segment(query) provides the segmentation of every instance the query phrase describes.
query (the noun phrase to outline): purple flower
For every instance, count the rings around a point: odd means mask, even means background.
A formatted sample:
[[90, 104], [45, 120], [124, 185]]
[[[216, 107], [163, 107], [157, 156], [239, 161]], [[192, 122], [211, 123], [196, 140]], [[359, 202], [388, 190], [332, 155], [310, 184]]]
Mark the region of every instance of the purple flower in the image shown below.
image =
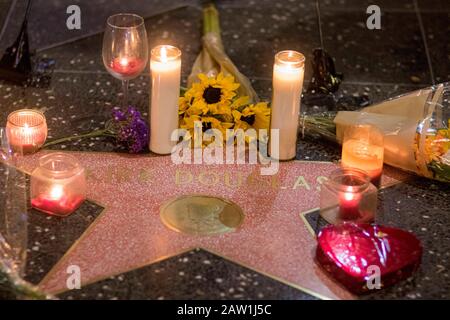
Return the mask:
[[148, 146], [149, 136], [149, 128], [147, 122], [142, 117], [141, 113], [134, 107], [130, 106], [126, 111], [123, 111], [118, 108], [114, 108], [112, 112], [112, 123], [117, 141], [118, 141], [125, 145], [130, 153], [138, 153], [144, 150]]

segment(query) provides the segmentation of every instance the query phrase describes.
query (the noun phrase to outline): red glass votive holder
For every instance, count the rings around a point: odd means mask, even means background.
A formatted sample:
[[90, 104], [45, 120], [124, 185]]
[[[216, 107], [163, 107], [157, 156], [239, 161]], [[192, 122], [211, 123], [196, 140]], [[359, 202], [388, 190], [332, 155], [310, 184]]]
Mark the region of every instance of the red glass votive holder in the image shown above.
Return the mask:
[[47, 137], [47, 127], [45, 115], [39, 111], [30, 109], [22, 109], [12, 112], [7, 119], [7, 128], [9, 136], [9, 143], [14, 151], [26, 154], [33, 153], [40, 149], [45, 142]]
[[72, 156], [62, 153], [51, 153], [40, 158], [38, 167], [32, 172], [31, 179], [31, 203], [32, 207], [38, 210], [52, 215], [63, 216], [71, 215], [83, 202], [86, 198], [86, 177], [84, 168], [78, 163], [77, 159]]
[[374, 221], [377, 208], [377, 188], [371, 182], [370, 176], [364, 171], [354, 168], [342, 168], [333, 172], [327, 181], [323, 184], [321, 189], [320, 214], [326, 221], [333, 224], [337, 224], [348, 221], [357, 222], [364, 222], [368, 223]]

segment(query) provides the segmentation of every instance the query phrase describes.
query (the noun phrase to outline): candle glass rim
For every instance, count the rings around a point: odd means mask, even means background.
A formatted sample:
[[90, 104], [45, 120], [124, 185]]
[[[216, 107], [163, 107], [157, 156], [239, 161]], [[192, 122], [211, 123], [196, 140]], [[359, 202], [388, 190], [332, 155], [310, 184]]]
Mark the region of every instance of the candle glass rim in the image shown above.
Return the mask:
[[[143, 17], [136, 14], [130, 13], [119, 13], [112, 15], [107, 18], [107, 25], [112, 28], [117, 29], [132, 29], [141, 27], [145, 22]], [[117, 17], [119, 16], [128, 16], [136, 18], [140, 22], [136, 24], [128, 26], [120, 26], [111, 22], [112, 19]]]
[[167, 54], [166, 60], [169, 61], [173, 61], [177, 60], [181, 57], [182, 53], [180, 49], [178, 47], [170, 45], [158, 45], [151, 49], [151, 60], [155, 60], [159, 62], [163, 62], [162, 61], [159, 54], [160, 48], [164, 47], [168, 49], [172, 50], [176, 53], [174, 55], [168, 56]]
[[[371, 183], [371, 179], [367, 172], [363, 170], [357, 168], [349, 167], [342, 167], [335, 170], [331, 173], [327, 184], [332, 184], [334, 189], [341, 192], [350, 193], [360, 193], [368, 189]], [[344, 183], [343, 177], [349, 177], [352, 176], [348, 181], [352, 181], [352, 184], [348, 183]]]
[[[304, 55], [301, 53], [297, 51], [293, 50], [284, 50], [277, 52], [275, 56], [275, 64], [277, 65], [281, 65], [294, 67], [299, 68], [303, 67], [306, 59]], [[292, 54], [298, 58], [294, 61], [289, 61], [285, 59], [283, 59], [283, 55], [287, 55], [285, 54]]]
[[12, 112], [8, 115], [7, 120], [7, 124], [9, 124], [14, 127], [18, 127], [19, 128], [24, 127], [24, 124], [19, 124], [13, 121], [12, 118], [15, 115], [20, 113], [27, 112], [33, 115], [35, 115], [39, 116], [39, 123], [31, 125], [28, 125], [28, 128], [32, 128], [39, 127], [46, 124], [46, 119], [44, 113], [38, 110], [32, 109], [20, 109]]
[[[68, 154], [61, 152], [53, 152], [42, 156], [39, 159], [39, 169], [45, 172], [53, 178], [66, 178], [74, 176], [78, 174], [83, 171], [83, 167], [81, 166], [76, 158]], [[51, 169], [46, 166], [50, 161], [60, 161], [67, 164], [67, 163], [72, 167], [61, 170], [55, 169]]]
[[[343, 143], [348, 140], [355, 139], [355, 140], [367, 142], [367, 144], [376, 146], [380, 146], [384, 147], [384, 136], [381, 130], [375, 125], [368, 123], [360, 123], [354, 124], [347, 125], [344, 131], [343, 138]], [[364, 132], [358, 132], [358, 130], [367, 130]], [[364, 134], [364, 137], [361, 137], [361, 134]]]

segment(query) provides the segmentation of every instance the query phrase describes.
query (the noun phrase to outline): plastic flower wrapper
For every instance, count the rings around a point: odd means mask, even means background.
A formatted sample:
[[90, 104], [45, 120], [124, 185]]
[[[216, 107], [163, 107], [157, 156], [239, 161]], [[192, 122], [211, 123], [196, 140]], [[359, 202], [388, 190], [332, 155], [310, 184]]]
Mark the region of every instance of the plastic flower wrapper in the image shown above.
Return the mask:
[[116, 143], [125, 147], [129, 153], [140, 153], [147, 148], [149, 139], [149, 127], [147, 123], [143, 118], [141, 114], [135, 107], [130, 106], [124, 111], [117, 107], [112, 110], [112, 118], [106, 122], [105, 128], [84, 134], [61, 138], [49, 142], [44, 145], [44, 148], [47, 147], [74, 140], [98, 137], [110, 137], [115, 139]]
[[300, 120], [300, 129], [307, 134], [316, 134], [341, 143], [346, 126], [361, 124], [370, 124], [376, 126], [384, 134], [384, 163], [426, 177], [450, 183], [450, 83], [444, 83], [438, 85], [419, 90], [364, 108], [359, 111], [340, 111], [335, 117], [331, 114], [325, 114], [317, 116], [302, 116]]
[[[179, 100], [179, 106], [180, 128], [188, 130], [193, 135], [195, 123], [201, 122], [203, 132], [212, 129], [218, 129], [225, 140], [227, 129], [238, 130], [256, 129], [257, 134], [259, 129], [269, 129], [270, 119], [270, 109], [267, 102], [260, 102], [256, 93], [252, 87], [249, 80], [241, 73], [226, 54], [221, 39], [218, 13], [213, 3], [209, 2], [203, 9], [204, 28], [203, 47], [193, 66], [192, 71], [188, 79], [188, 87]], [[207, 145], [211, 142], [204, 142], [203, 145]]]
[[203, 13], [203, 37], [202, 41], [203, 45], [202, 50], [196, 59], [192, 68], [191, 74], [188, 78], [188, 87], [190, 87], [199, 80], [197, 76], [202, 73], [208, 77], [216, 77], [219, 73], [223, 73], [225, 76], [232, 75], [240, 85], [238, 89], [239, 96], [248, 96], [250, 102], [256, 102], [259, 100], [257, 95], [250, 83], [249, 79], [242, 74], [227, 55], [224, 48], [221, 37], [220, 31], [219, 17], [218, 12], [213, 2], [209, 2], [204, 6]]

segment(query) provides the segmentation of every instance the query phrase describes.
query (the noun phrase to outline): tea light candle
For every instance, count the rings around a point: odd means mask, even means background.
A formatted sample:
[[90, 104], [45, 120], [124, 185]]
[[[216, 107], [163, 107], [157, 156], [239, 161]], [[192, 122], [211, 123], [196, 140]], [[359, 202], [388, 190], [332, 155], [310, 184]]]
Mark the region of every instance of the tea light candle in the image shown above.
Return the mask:
[[355, 220], [361, 217], [359, 206], [360, 205], [361, 195], [357, 192], [354, 191], [352, 187], [347, 187], [347, 190], [339, 194], [339, 218], [342, 220]]
[[[273, 72], [273, 91], [272, 106], [271, 129], [279, 129], [279, 160], [290, 160], [296, 157], [296, 151], [298, 127], [298, 118], [300, 110], [301, 97], [304, 75], [304, 67], [305, 59], [304, 55], [298, 52], [290, 50], [286, 50], [276, 54]], [[271, 156], [277, 155], [271, 150]]]
[[383, 165], [384, 151], [383, 136], [376, 127], [369, 125], [356, 125], [347, 128], [344, 133], [344, 139], [342, 149], [342, 159], [341, 163], [343, 167], [348, 167], [357, 168], [366, 172], [370, 177], [373, 184], [379, 186], [381, 178]]
[[62, 153], [51, 153], [40, 158], [38, 167], [32, 172], [31, 179], [31, 203], [32, 207], [40, 211], [53, 215], [66, 216], [74, 212], [83, 202], [86, 196], [86, 180], [84, 168], [80, 166], [75, 158], [69, 155]]
[[123, 56], [115, 59], [111, 63], [111, 72], [117, 75], [118, 78], [122, 79], [129, 79], [133, 78], [142, 71], [145, 61], [139, 58]]
[[10, 142], [12, 149], [16, 152], [31, 153], [35, 152], [44, 144], [47, 137], [47, 126], [44, 114], [36, 110], [28, 109], [22, 109], [13, 112], [8, 116], [6, 125], [9, 135]]
[[320, 216], [330, 223], [337, 224], [348, 221], [359, 222], [373, 222], [377, 207], [377, 189], [374, 185], [370, 183], [370, 178], [364, 171], [353, 168], [341, 168], [331, 173], [329, 179], [325, 181], [321, 187], [320, 206]]
[[154, 48], [151, 52], [151, 58], [150, 65], [152, 81], [150, 121], [151, 122], [150, 131], [150, 142], [149, 147], [152, 152], [159, 154], [170, 154], [176, 142], [171, 141], [171, 133], [178, 128], [178, 100], [180, 92], [181, 68], [181, 51], [175, 47], [166, 45], [162, 45]]

